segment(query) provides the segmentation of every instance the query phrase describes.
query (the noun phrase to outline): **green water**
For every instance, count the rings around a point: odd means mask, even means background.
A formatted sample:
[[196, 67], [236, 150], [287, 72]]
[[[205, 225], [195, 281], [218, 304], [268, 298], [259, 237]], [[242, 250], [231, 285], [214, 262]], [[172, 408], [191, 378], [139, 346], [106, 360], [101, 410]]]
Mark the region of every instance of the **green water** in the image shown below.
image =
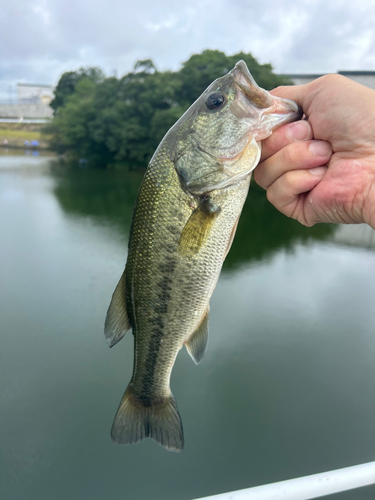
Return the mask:
[[[112, 445], [109, 434], [114, 414], [132, 372], [132, 334], [110, 351], [103, 336], [103, 324], [110, 297], [125, 265], [131, 211], [141, 177], [136, 174], [83, 170], [64, 170], [48, 157], [0, 156], [0, 325], [1, 331], [0, 374], [2, 383], [0, 393], [0, 497], [5, 499], [66, 500], [138, 499], [187, 500], [375, 460], [375, 306], [375, 252], [370, 234], [359, 225], [348, 238], [337, 226], [320, 225], [307, 229], [277, 213], [268, 203], [262, 191], [252, 187], [236, 237], [211, 302], [209, 348], [202, 363], [197, 367], [182, 349], [172, 373], [172, 388], [184, 423], [185, 449], [181, 454], [167, 452], [151, 440], [127, 447]], [[342, 500], [375, 498], [374, 486], [329, 497]]]

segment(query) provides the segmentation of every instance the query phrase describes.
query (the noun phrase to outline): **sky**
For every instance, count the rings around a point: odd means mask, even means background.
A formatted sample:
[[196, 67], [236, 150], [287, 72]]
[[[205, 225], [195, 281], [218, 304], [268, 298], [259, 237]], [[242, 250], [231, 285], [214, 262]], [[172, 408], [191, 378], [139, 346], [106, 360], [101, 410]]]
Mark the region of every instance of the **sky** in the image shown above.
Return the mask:
[[84, 66], [99, 66], [109, 75], [121, 76], [131, 70], [137, 60], [151, 58], [160, 70], [176, 69], [193, 54], [208, 48], [221, 50], [229, 55], [242, 51], [251, 53], [261, 63], [271, 63], [277, 73], [324, 73], [342, 70], [375, 70], [375, 0], [358, 0], [354, 2], [335, 0], [192, 0], [187, 2], [164, 0], [3, 0], [0, 12], [0, 93], [3, 98], [17, 82], [56, 84], [62, 73]]

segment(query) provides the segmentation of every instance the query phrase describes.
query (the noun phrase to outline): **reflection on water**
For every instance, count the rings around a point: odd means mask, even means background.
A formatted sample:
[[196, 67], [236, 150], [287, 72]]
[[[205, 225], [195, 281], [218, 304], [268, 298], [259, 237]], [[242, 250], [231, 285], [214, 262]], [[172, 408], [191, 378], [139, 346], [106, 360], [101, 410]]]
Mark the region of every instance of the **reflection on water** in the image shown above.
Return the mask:
[[[350, 234], [341, 227], [323, 225], [307, 229], [277, 213], [267, 202], [262, 191], [252, 186], [231, 251], [211, 302], [209, 347], [204, 360], [196, 367], [184, 350], [179, 354], [172, 376], [172, 387], [184, 424], [186, 447], [182, 454], [168, 453], [150, 440], [127, 448], [110, 444], [109, 432], [118, 402], [132, 373], [132, 337], [129, 333], [120, 344], [109, 351], [103, 336], [103, 322], [110, 298], [124, 265], [131, 212], [141, 175], [81, 169], [64, 171], [55, 164], [51, 170], [49, 158], [1, 156], [0, 161], [0, 310], [2, 341], [0, 361], [2, 419], [0, 425], [0, 481], [3, 497], [9, 499], [182, 499], [189, 499], [375, 460], [374, 414], [375, 346], [374, 332], [375, 252], [369, 246], [373, 234], [363, 227], [351, 227]], [[365, 500], [375, 497], [373, 486], [356, 492], [344, 493], [331, 498]]]
[[[266, 200], [263, 190], [253, 183], [250, 190], [250, 194], [242, 212], [234, 243], [224, 265], [224, 269], [232, 269], [245, 262], [256, 260], [261, 260], [281, 248], [292, 250], [294, 245], [301, 242], [306, 243], [316, 240], [328, 240], [338, 227], [334, 225], [317, 225], [312, 228], [307, 228], [281, 214]], [[57, 198], [66, 212], [73, 215], [92, 216], [116, 224], [123, 233], [128, 234], [133, 206], [142, 177], [141, 174], [129, 173], [82, 170], [63, 171], [60, 177], [56, 168], [55, 175], [58, 181], [54, 190]]]
[[143, 175], [132, 172], [124, 174], [123, 172], [84, 169], [66, 170], [56, 167], [53, 170], [53, 175], [56, 180], [54, 192], [65, 212], [69, 215], [77, 216], [92, 217], [110, 224], [115, 224], [120, 232], [127, 237], [129, 230], [133, 206]]

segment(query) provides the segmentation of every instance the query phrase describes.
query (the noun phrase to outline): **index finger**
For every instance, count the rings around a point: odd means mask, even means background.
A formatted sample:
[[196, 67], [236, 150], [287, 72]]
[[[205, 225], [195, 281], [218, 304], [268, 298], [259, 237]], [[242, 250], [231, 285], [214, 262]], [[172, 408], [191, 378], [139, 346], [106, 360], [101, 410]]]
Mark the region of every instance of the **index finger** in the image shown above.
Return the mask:
[[313, 134], [311, 126], [307, 120], [301, 120], [284, 125], [274, 131], [270, 137], [262, 141], [262, 148], [261, 161], [263, 161], [291, 143], [309, 140], [313, 139]]

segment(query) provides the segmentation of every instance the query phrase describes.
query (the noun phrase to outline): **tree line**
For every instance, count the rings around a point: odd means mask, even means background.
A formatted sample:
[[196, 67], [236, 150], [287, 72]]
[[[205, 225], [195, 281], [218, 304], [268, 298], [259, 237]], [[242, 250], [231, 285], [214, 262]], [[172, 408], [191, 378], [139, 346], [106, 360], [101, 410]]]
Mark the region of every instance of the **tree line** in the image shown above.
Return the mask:
[[61, 153], [68, 153], [71, 157], [89, 159], [90, 163], [105, 167], [116, 164], [132, 170], [145, 168], [153, 153], [167, 131], [196, 99], [211, 82], [231, 70], [239, 59], [243, 59], [247, 64], [251, 73], [259, 85], [268, 90], [280, 85], [291, 84], [290, 80], [285, 77], [274, 74], [270, 64], [259, 64], [252, 55], [241, 52], [231, 56], [216, 50], [206, 50], [199, 54], [192, 55], [178, 71], [158, 71], [151, 59], [139, 61], [135, 64], [133, 71], [120, 78], [106, 76], [100, 68], [90, 67], [64, 73], [61, 77], [55, 90], [55, 97], [51, 104], [54, 111], [54, 117], [47, 131], [51, 138], [51, 146]]

